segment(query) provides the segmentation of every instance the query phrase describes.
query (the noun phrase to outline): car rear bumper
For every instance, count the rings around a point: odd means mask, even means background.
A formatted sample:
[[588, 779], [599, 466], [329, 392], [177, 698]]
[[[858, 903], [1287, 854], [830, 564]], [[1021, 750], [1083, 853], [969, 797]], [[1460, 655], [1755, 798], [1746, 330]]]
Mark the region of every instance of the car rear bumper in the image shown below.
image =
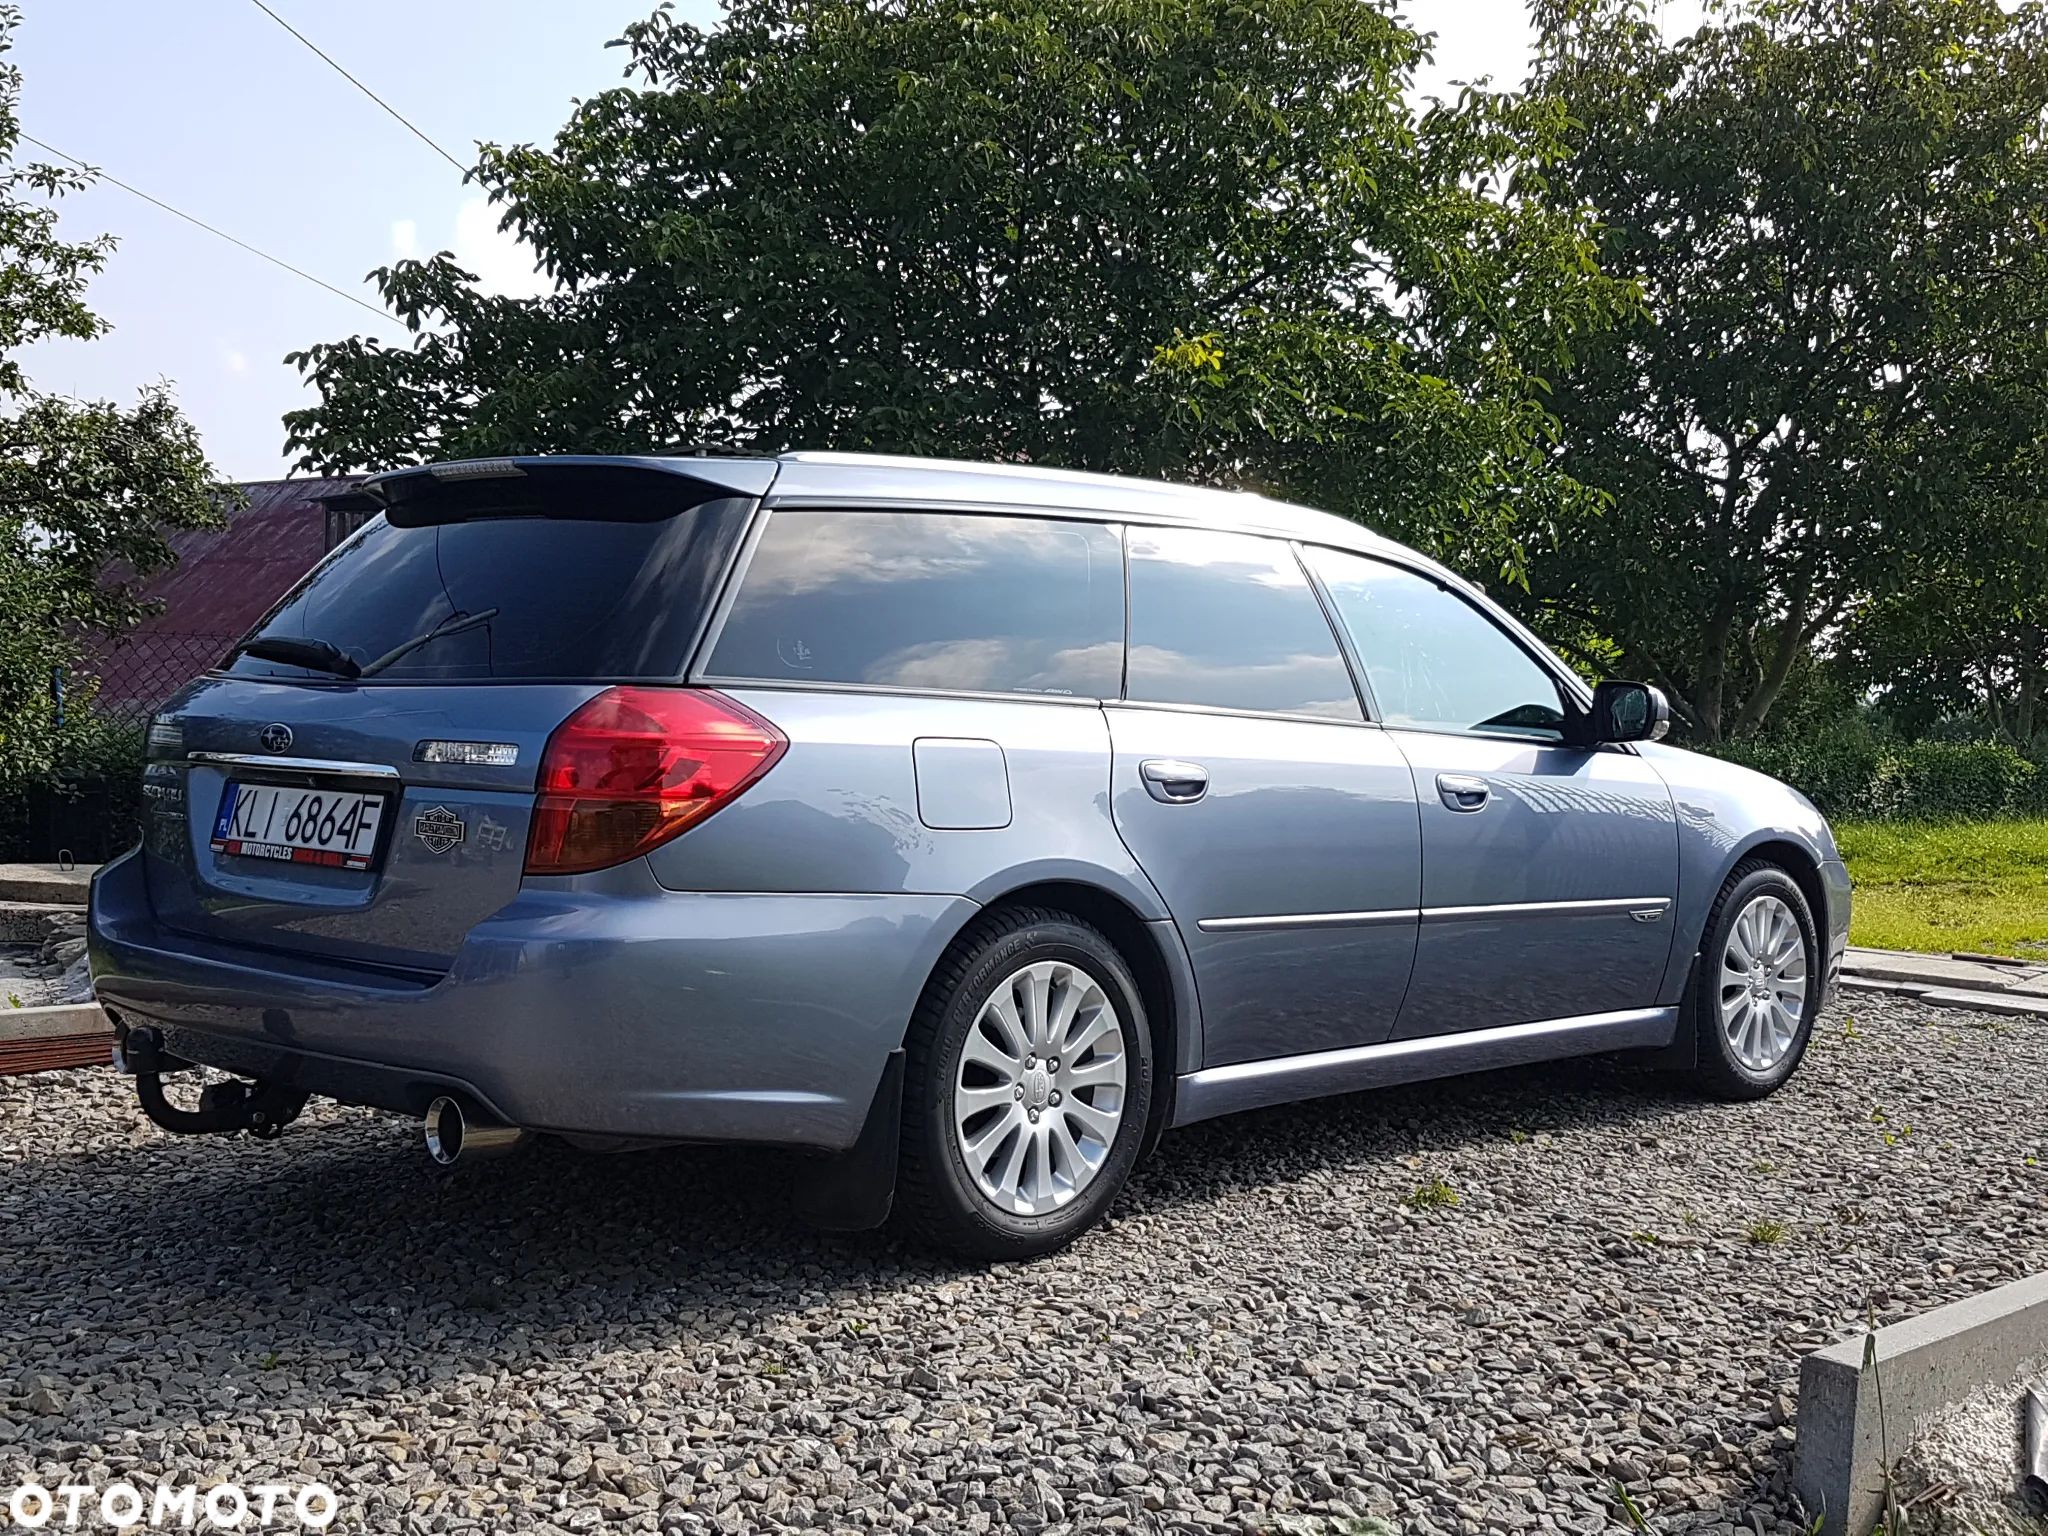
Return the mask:
[[597, 1136], [751, 1142], [841, 1150], [851, 1145], [933, 964], [975, 907], [963, 896], [673, 893], [646, 879], [621, 895], [564, 882], [529, 882], [514, 901], [470, 932], [447, 975], [431, 980], [211, 941], [164, 929], [154, 917], [135, 854], [105, 866], [92, 884], [89, 945], [97, 995], [121, 1025], [156, 1024], [173, 1054], [246, 1075], [276, 1078], [315, 1094], [412, 1114], [451, 1088], [516, 1126]]

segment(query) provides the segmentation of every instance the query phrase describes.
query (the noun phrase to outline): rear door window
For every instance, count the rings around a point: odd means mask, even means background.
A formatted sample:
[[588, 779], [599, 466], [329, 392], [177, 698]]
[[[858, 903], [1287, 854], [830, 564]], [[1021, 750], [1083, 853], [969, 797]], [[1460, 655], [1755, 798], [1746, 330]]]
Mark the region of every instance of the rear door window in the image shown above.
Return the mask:
[[1291, 548], [1285, 542], [1235, 533], [1132, 527], [1128, 531], [1131, 610], [1127, 696], [1133, 702], [1188, 705], [1354, 721], [1364, 719], [1360, 702], [1335, 636]]
[[[673, 679], [680, 675], [747, 515], [748, 501], [722, 498], [661, 516], [613, 520], [600, 516], [489, 516], [400, 527], [378, 516], [322, 563], [259, 624], [255, 634], [327, 641], [364, 665], [446, 622], [496, 609], [484, 623], [427, 642], [377, 673], [377, 681]], [[228, 668], [234, 675], [300, 677], [327, 675], [242, 654]]]
[[1082, 521], [917, 512], [788, 510], [771, 513], [705, 669], [717, 679], [1115, 699], [1121, 678], [1124, 606], [1120, 539], [1114, 527]]

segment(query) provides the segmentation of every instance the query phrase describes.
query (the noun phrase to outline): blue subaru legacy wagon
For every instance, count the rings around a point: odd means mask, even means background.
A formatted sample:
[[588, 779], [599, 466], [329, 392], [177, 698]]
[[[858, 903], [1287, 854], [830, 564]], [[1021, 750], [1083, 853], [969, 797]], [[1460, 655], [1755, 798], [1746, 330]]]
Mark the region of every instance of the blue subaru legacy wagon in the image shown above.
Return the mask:
[[714, 1140], [811, 1149], [798, 1199], [823, 1225], [872, 1226], [894, 1213], [925, 1239], [984, 1258], [1048, 1252], [1097, 1221], [1163, 1130], [1255, 1106], [1585, 1053], [1633, 1052], [1728, 1100], [1768, 1095], [1797, 1067], [1845, 947], [1850, 883], [1827, 824], [1801, 795], [1751, 771], [1663, 746], [1666, 701], [1641, 683], [1585, 684], [1481, 592], [1433, 562], [1336, 517], [1247, 495], [1032, 468], [796, 453], [780, 458], [514, 458], [406, 468], [365, 482], [376, 513], [150, 725], [142, 844], [99, 872], [90, 898], [93, 975], [148, 1116], [174, 1132], [279, 1134], [313, 1094], [417, 1117], [437, 1161], [502, 1151], [539, 1132], [604, 1150]]

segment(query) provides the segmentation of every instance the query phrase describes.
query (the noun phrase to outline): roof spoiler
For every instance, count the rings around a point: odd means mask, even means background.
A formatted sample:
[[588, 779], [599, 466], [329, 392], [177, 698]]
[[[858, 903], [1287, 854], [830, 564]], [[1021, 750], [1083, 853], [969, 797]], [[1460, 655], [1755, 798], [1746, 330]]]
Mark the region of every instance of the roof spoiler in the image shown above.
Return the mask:
[[492, 517], [541, 517], [614, 521], [654, 521], [719, 498], [765, 495], [779, 467], [768, 459], [677, 459], [550, 455], [454, 461], [390, 471], [370, 478], [345, 497], [363, 497], [362, 508], [379, 507], [395, 526], [420, 526]]

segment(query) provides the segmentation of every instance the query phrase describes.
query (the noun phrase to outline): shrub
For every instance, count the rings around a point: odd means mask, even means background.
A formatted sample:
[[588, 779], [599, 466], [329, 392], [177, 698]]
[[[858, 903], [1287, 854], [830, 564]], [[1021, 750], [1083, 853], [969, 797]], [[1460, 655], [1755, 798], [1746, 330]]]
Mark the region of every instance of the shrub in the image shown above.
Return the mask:
[[1990, 742], [1924, 741], [1907, 744], [1883, 742], [1860, 726], [1810, 738], [1751, 740], [1725, 745], [1716, 754], [1781, 779], [1804, 792], [1827, 815], [1846, 818], [1928, 821], [1987, 818], [2048, 810], [2048, 775], [2012, 747]]
[[1885, 749], [1861, 724], [1820, 735], [1799, 738], [1750, 740], [1727, 744], [1717, 754], [1785, 781], [1804, 792], [1824, 814], [1846, 816], [1866, 814], [1870, 787], [1878, 776]]
[[1885, 753], [1871, 782], [1865, 813], [1881, 819], [1922, 820], [1977, 819], [2020, 812], [2030, 807], [2037, 768], [2013, 748], [1997, 743], [1921, 742]]
[[101, 715], [88, 710], [75, 715], [43, 743], [46, 756], [31, 775], [0, 771], [0, 859], [48, 861], [65, 852], [82, 862], [104, 862], [135, 843], [141, 826], [141, 778], [145, 744], [145, 724]]

